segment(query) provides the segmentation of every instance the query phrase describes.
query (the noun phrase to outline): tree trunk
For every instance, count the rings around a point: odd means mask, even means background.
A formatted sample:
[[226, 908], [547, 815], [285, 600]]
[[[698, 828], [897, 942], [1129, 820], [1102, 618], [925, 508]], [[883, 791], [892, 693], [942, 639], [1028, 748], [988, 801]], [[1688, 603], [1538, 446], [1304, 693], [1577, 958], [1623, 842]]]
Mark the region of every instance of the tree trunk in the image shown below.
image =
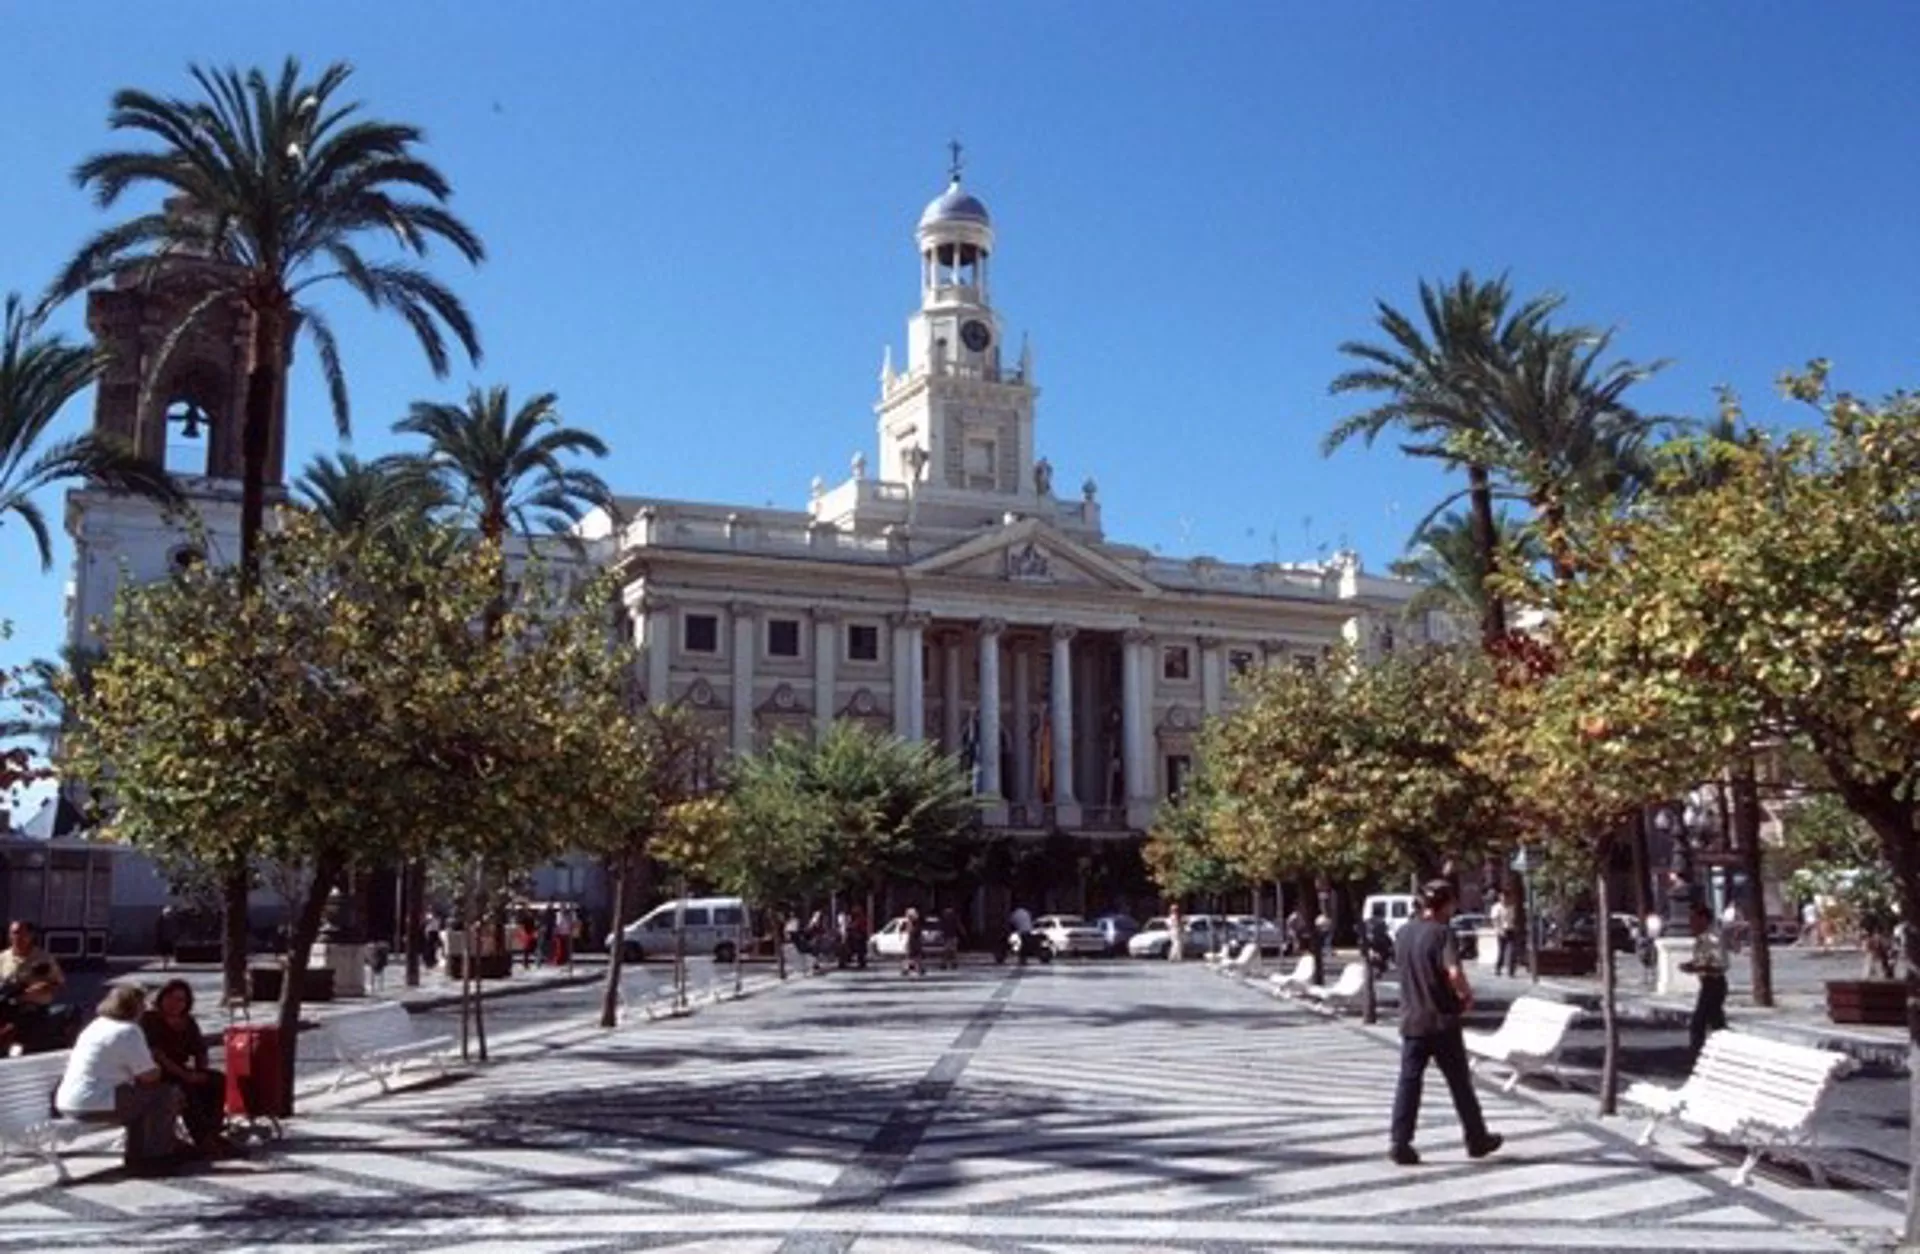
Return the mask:
[[609, 957], [607, 981], [603, 993], [600, 1020], [600, 1027], [609, 1029], [617, 1026], [619, 994], [624, 965], [624, 921], [630, 887], [632, 858], [624, 853], [618, 858], [618, 868], [614, 886], [612, 939]]
[[1651, 912], [1651, 896], [1649, 876], [1650, 856], [1647, 814], [1644, 806], [1635, 811], [1632, 839], [1632, 863], [1634, 903], [1636, 918], [1644, 922]]
[[304, 976], [309, 967], [311, 950], [323, 920], [329, 894], [340, 878], [342, 868], [337, 858], [323, 857], [318, 863], [306, 897], [290, 923], [278, 1012], [278, 1025], [282, 1047], [284, 1093], [293, 1094], [300, 1015], [303, 1007]]
[[1598, 920], [1596, 943], [1598, 970], [1601, 988], [1601, 1007], [1603, 1034], [1603, 1053], [1599, 1092], [1599, 1115], [1608, 1116], [1616, 1113], [1619, 1043], [1615, 1001], [1616, 989], [1616, 966], [1611, 934], [1611, 904], [1609, 878], [1613, 840], [1610, 836], [1600, 841], [1595, 889]]
[[788, 977], [786, 946], [785, 918], [783, 912], [777, 909], [772, 912], [774, 946], [777, 957], [777, 968], [779, 980], [785, 981]]
[[407, 862], [403, 873], [404, 893], [406, 900], [403, 926], [406, 951], [405, 985], [412, 989], [421, 985], [424, 944], [425, 884], [425, 865], [415, 858]]
[[1774, 1003], [1770, 948], [1767, 934], [1762, 851], [1760, 837], [1761, 814], [1755, 756], [1750, 752], [1741, 755], [1733, 770], [1732, 834], [1741, 855], [1747, 886], [1744, 904], [1749, 925], [1749, 949], [1752, 1003], [1758, 1007], [1772, 1007]]
[[1366, 1025], [1375, 1025], [1378, 1021], [1378, 1008], [1375, 976], [1369, 948], [1370, 938], [1365, 934], [1364, 925], [1360, 940], [1360, 957], [1364, 971], [1362, 1010], [1362, 1022]]
[[1470, 512], [1474, 541], [1483, 561], [1482, 612], [1482, 646], [1489, 649], [1506, 635], [1505, 602], [1487, 585], [1499, 566], [1498, 540], [1489, 472], [1484, 465], [1473, 464], [1468, 466]]
[[231, 865], [222, 873], [223, 921], [222, 983], [224, 1000], [244, 1000], [247, 996], [247, 971], [250, 934], [248, 904], [251, 875], [247, 864], [243, 858], [235, 865]]
[[472, 976], [472, 1005], [475, 1040], [479, 1060], [484, 1063], [489, 1060], [484, 1014], [484, 993], [479, 958], [480, 940], [487, 930], [485, 906], [483, 866], [475, 864], [473, 891], [476, 905], [470, 930], [468, 966]]

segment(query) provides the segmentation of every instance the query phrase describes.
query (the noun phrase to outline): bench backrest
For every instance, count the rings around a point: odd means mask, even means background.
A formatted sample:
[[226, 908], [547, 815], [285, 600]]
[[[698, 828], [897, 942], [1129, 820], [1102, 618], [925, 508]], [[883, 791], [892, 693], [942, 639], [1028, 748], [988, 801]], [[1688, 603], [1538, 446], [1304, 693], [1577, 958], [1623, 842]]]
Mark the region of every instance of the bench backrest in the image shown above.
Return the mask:
[[1837, 1052], [1779, 1042], [1731, 1031], [1718, 1031], [1710, 1034], [1689, 1078], [1681, 1089], [1682, 1101], [1711, 1102], [1748, 1111], [1757, 1119], [1776, 1126], [1792, 1128], [1805, 1124], [1840, 1073], [1848, 1067], [1851, 1060]]
[[1534, 1053], [1548, 1053], [1558, 1048], [1580, 1011], [1580, 1006], [1531, 996], [1522, 996], [1512, 1003], [1498, 1031], [1501, 1038], [1512, 1048]]
[[1305, 954], [1300, 956], [1290, 977], [1291, 981], [1299, 983], [1307, 983], [1311, 981], [1315, 970], [1317, 960], [1313, 954]]
[[1350, 962], [1342, 970], [1335, 984], [1327, 990], [1327, 996], [1344, 997], [1356, 996], [1364, 990], [1366, 975], [1365, 964], [1360, 962]]
[[50, 1119], [53, 1094], [63, 1076], [69, 1056], [68, 1050], [0, 1060], [0, 1137], [10, 1137]]
[[322, 1024], [333, 1037], [338, 1047], [350, 1053], [377, 1050], [411, 1043], [414, 1039], [410, 1015], [399, 1003], [390, 1002], [371, 1007], [347, 1011], [330, 1016]]

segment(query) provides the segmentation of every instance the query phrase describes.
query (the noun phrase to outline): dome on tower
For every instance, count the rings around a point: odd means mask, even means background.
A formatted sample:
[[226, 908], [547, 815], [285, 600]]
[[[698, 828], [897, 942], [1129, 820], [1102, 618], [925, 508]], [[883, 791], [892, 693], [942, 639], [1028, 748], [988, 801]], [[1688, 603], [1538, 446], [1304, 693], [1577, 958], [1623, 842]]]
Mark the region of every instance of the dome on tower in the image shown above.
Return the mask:
[[963, 190], [957, 177], [943, 193], [928, 204], [919, 221], [921, 228], [947, 222], [968, 222], [985, 226], [990, 224], [989, 214], [985, 206], [978, 198]]

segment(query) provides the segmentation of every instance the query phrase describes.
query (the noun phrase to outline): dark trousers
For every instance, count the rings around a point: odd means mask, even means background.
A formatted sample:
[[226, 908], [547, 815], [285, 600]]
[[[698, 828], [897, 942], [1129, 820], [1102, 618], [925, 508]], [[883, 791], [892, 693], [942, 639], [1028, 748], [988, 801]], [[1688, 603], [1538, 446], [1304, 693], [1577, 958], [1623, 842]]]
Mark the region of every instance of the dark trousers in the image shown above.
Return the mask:
[[1727, 1029], [1724, 1009], [1728, 988], [1727, 980], [1724, 974], [1709, 974], [1698, 977], [1699, 988], [1696, 1003], [1689, 1023], [1690, 1057], [1696, 1058], [1702, 1050], [1708, 1031]]
[[1488, 1133], [1474, 1087], [1461, 1029], [1457, 1026], [1435, 1034], [1403, 1037], [1400, 1073], [1395, 1095], [1391, 1128], [1391, 1145], [1411, 1147], [1416, 1128], [1428, 1060], [1436, 1062], [1446, 1081], [1469, 1147], [1486, 1141]]
[[116, 1087], [113, 1111], [63, 1112], [85, 1121], [123, 1126], [126, 1130], [124, 1160], [127, 1165], [167, 1159], [179, 1143], [175, 1130], [181, 1099], [174, 1085], [163, 1083], [148, 1084], [126, 1083]]
[[169, 1081], [179, 1094], [182, 1104], [181, 1117], [194, 1144], [204, 1144], [222, 1131], [225, 1124], [225, 1075], [217, 1070], [208, 1070], [204, 1083], [190, 1084]]
[[1497, 938], [1496, 975], [1511, 975], [1515, 973], [1514, 937], [1512, 932], [1500, 931]]

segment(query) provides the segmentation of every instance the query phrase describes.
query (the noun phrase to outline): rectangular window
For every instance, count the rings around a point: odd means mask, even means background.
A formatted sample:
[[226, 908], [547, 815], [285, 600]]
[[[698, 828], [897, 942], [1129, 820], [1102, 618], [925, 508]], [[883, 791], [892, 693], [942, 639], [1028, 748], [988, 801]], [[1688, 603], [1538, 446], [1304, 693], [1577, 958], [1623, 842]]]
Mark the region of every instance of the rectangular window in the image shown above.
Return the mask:
[[719, 635], [717, 614], [689, 613], [683, 620], [683, 647], [688, 653], [717, 654]]
[[1179, 799], [1184, 793], [1191, 773], [1192, 763], [1189, 755], [1169, 755], [1165, 761], [1167, 795], [1169, 799]]
[[879, 661], [880, 653], [879, 629], [876, 625], [852, 624], [848, 626], [847, 643], [847, 656], [850, 661], [865, 662]]
[[1294, 660], [1295, 668], [1304, 673], [1312, 673], [1318, 669], [1318, 658], [1311, 654], [1302, 654], [1295, 655]]
[[1163, 648], [1163, 679], [1183, 681], [1191, 679], [1191, 651], [1185, 645], [1171, 645]]
[[743, 914], [739, 908], [731, 907], [716, 907], [713, 913], [715, 926], [728, 927], [737, 927], [743, 923]]
[[1244, 676], [1252, 670], [1255, 664], [1255, 653], [1250, 650], [1235, 649], [1229, 651], [1228, 658], [1230, 671], [1235, 676]]
[[709, 912], [707, 908], [688, 907], [682, 911], [683, 926], [688, 928], [709, 926]]
[[775, 618], [768, 621], [768, 653], [770, 657], [785, 658], [798, 658], [801, 652], [800, 625], [797, 619], [783, 619]]
[[997, 443], [991, 439], [969, 438], [965, 444], [964, 468], [967, 485], [972, 488], [992, 489], [997, 486]]

